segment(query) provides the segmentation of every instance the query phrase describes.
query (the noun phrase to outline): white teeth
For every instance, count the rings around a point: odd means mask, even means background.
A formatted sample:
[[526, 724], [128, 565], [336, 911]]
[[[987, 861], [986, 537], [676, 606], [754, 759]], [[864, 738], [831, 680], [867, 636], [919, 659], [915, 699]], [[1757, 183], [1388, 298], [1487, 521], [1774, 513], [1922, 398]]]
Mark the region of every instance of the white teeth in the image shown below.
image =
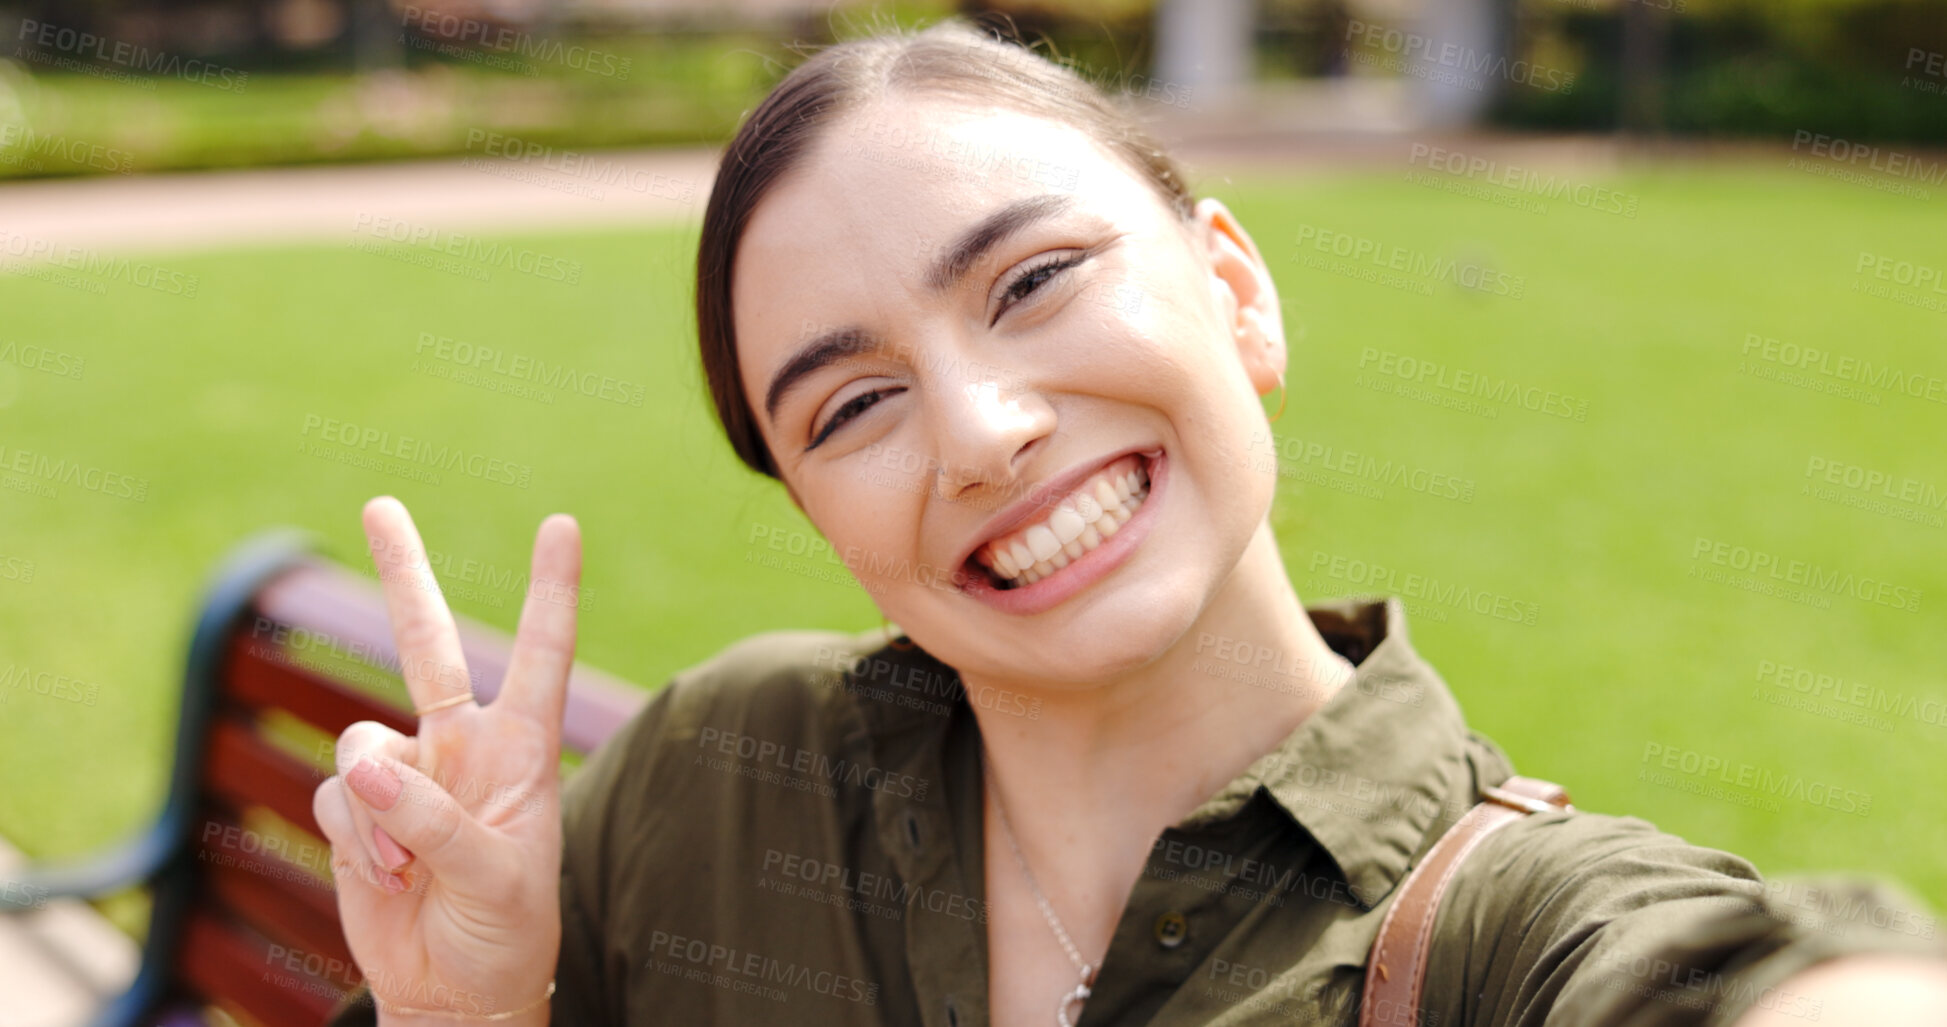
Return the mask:
[[[1068, 546], [1080, 537], [1086, 522], [1072, 509], [1063, 505], [1057, 509], [1047, 523], [1057, 539], [1064, 547]], [[1070, 556], [1080, 556], [1079, 552], [1072, 552]]]
[[1102, 544], [1128, 522], [1150, 493], [1149, 484], [1139, 469], [1121, 476], [1097, 478], [1091, 486], [1065, 500], [1043, 523], [1034, 525], [1005, 544], [990, 545], [982, 558], [992, 573], [1018, 587], [1036, 583]]

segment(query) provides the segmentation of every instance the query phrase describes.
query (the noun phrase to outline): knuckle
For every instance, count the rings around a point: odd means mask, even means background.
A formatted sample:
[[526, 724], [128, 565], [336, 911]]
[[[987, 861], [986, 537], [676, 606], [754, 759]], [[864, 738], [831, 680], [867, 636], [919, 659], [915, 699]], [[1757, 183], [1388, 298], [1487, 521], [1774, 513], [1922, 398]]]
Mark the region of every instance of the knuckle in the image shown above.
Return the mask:
[[420, 818], [421, 847], [442, 851], [457, 840], [463, 827], [462, 812], [454, 801], [442, 790], [428, 783], [417, 782], [408, 786], [409, 798], [423, 809]]
[[446, 618], [427, 613], [420, 613], [406, 618], [398, 627], [397, 640], [402, 648], [410, 651], [428, 649], [439, 643], [447, 629]]
[[363, 756], [376, 753], [391, 730], [377, 721], [361, 720], [348, 726], [340, 733], [335, 749], [336, 765], [341, 772], [348, 770]]

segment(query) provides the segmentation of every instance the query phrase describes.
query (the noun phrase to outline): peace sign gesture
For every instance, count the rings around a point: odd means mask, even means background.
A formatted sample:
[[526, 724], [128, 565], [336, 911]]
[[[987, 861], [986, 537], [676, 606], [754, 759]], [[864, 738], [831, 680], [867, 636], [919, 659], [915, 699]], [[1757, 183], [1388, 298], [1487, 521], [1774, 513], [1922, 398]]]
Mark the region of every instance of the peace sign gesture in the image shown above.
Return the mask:
[[[559, 764], [563, 709], [575, 643], [575, 609], [554, 596], [575, 594], [581, 561], [579, 527], [569, 515], [550, 515], [537, 532], [527, 593], [505, 679], [490, 705], [475, 703], [455, 620], [438, 590], [417, 530], [403, 505], [389, 496], [368, 502], [362, 516], [379, 574], [406, 684], [420, 718], [417, 736], [406, 736], [369, 720], [353, 724], [339, 736], [335, 774], [315, 790], [313, 810], [330, 844], [340, 912], [350, 950], [364, 973], [385, 1023], [438, 1022], [527, 1009], [506, 1022], [545, 1024], [547, 995], [560, 944], [559, 884], [561, 835]], [[410, 1009], [442, 1012], [439, 1021], [405, 1012]]]

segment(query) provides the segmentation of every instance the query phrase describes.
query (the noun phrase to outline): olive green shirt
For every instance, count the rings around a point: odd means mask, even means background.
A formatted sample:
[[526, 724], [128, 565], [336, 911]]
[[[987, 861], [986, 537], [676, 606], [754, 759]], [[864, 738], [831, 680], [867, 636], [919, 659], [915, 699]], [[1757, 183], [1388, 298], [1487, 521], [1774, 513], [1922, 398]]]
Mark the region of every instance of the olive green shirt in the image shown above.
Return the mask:
[[[564, 791], [563, 933], [552, 1022], [567, 1025], [757, 1025], [978, 1027], [988, 1020], [979, 728], [970, 707], [1033, 718], [1040, 710], [1021, 695], [963, 690], [954, 672], [919, 649], [886, 647], [878, 630], [857, 634], [779, 631], [749, 638], [677, 676], [571, 778]], [[1398, 599], [1318, 604], [1308, 611], [1330, 645], [1357, 665], [1357, 676], [1273, 749], [1158, 839], [1130, 895], [1078, 1027], [1355, 1023], [1368, 953], [1402, 876], [1488, 787], [1514, 773], [1506, 755], [1467, 727], [1450, 690], [1409, 644]], [[1737, 856], [1688, 844], [1638, 819], [1578, 811], [1530, 815], [1491, 835], [1461, 868], [1437, 915], [1420, 1024], [1726, 1024], [1756, 1004], [1817, 1020], [1817, 1003], [1782, 983], [1818, 958], [1871, 949], [1940, 952], [1932, 917], [1904, 897], [1857, 881], [1779, 886]], [[1199, 669], [1265, 688], [1287, 679], [1252, 654], [1210, 645]], [[361, 992], [331, 1022], [371, 1024], [370, 1001]]]

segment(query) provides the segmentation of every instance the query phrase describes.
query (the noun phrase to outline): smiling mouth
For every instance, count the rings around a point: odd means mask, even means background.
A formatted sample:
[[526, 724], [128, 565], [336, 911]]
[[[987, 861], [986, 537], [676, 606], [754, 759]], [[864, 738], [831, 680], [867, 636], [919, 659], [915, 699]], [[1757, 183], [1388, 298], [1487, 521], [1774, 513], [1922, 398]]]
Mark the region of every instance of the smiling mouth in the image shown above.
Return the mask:
[[1111, 462], [1054, 505], [1047, 516], [1034, 523], [1011, 531], [979, 547], [967, 563], [984, 574], [995, 589], [1010, 590], [1030, 585], [1051, 576], [1100, 545], [1125, 525], [1150, 495], [1149, 466], [1141, 454], [1131, 454]]

